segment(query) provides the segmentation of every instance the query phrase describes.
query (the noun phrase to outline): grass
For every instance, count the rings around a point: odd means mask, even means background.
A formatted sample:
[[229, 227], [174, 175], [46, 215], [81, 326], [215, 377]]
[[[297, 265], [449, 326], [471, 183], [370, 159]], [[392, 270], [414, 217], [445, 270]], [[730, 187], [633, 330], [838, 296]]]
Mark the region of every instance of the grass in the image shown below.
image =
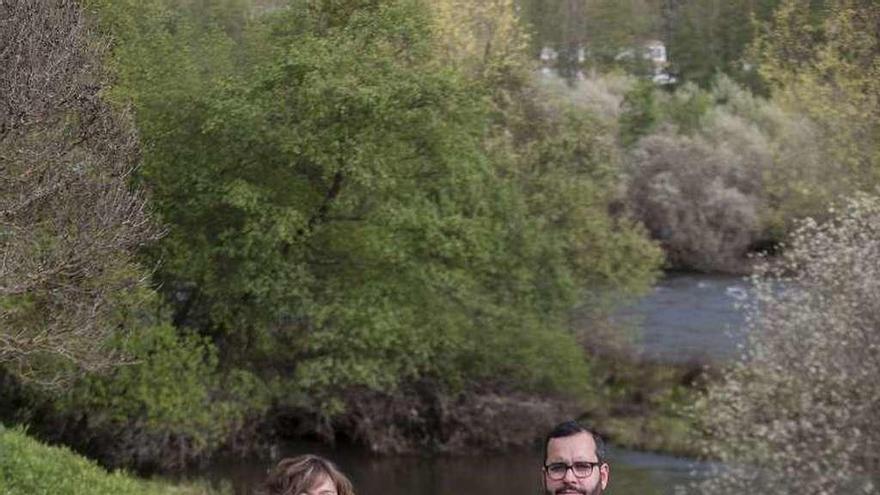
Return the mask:
[[193, 484], [174, 484], [162, 481], [141, 479], [122, 471], [109, 472], [95, 463], [63, 447], [48, 446], [28, 436], [22, 428], [7, 428], [0, 425], [0, 495], [190, 495], [221, 495], [218, 491], [205, 485]]
[[695, 426], [689, 410], [711, 377], [711, 373], [698, 364], [666, 364], [624, 359], [606, 359], [596, 368], [606, 370], [601, 405], [587, 414], [589, 422], [614, 444], [622, 447], [685, 456], [694, 456], [699, 454], [700, 435]]

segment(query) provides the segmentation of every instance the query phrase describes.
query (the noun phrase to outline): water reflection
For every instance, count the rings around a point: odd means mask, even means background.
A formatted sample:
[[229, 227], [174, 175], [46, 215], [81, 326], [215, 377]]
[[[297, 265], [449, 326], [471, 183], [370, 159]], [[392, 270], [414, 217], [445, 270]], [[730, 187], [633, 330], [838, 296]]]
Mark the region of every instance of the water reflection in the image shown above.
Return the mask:
[[[538, 449], [504, 454], [490, 454], [474, 457], [382, 457], [357, 449], [330, 449], [322, 444], [293, 443], [282, 448], [282, 456], [291, 456], [309, 452], [320, 454], [332, 459], [351, 477], [359, 495], [402, 495], [406, 494], [435, 495], [482, 495], [488, 493], [502, 493], [510, 495], [534, 495], [540, 493], [540, 473], [541, 453]], [[674, 486], [684, 484], [704, 475], [708, 467], [690, 460], [661, 455], [636, 452], [611, 447], [612, 478], [607, 493], [621, 495], [665, 495], [674, 493]], [[271, 461], [232, 461], [215, 465], [210, 471], [199, 475], [218, 483], [232, 483], [236, 495], [250, 495], [263, 477]]]

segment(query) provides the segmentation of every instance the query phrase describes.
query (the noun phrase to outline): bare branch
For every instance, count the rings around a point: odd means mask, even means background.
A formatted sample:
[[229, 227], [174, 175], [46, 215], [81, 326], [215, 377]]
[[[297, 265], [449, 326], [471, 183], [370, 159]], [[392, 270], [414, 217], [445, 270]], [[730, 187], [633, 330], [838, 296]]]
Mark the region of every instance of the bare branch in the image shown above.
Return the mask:
[[102, 45], [89, 37], [88, 24], [73, 0], [0, 0], [0, 133], [0, 343], [0, 363], [30, 380], [57, 384], [63, 368], [90, 370], [106, 368], [125, 360], [108, 349], [107, 342], [118, 326], [117, 307], [126, 294], [142, 286], [143, 276], [132, 260], [134, 250], [158, 236], [150, 220], [144, 195], [131, 189], [127, 181], [137, 162], [137, 138], [127, 114], [111, 107], [101, 96], [108, 82], [101, 68]]

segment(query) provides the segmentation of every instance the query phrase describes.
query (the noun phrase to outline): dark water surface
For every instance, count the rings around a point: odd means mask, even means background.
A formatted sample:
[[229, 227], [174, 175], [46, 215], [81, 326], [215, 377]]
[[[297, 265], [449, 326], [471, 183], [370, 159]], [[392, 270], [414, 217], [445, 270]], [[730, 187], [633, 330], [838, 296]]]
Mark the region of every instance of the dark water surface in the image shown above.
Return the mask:
[[[279, 452], [283, 457], [306, 453], [317, 453], [332, 458], [353, 479], [358, 495], [482, 495], [486, 494], [533, 495], [540, 493], [540, 471], [541, 453], [537, 450], [469, 457], [382, 457], [352, 448], [332, 450], [320, 444], [294, 443], [286, 446]], [[686, 459], [616, 449], [612, 447], [610, 451], [612, 469], [611, 482], [606, 493], [622, 495], [663, 495], [673, 493], [675, 485], [686, 483], [706, 473], [707, 467]], [[235, 461], [216, 465], [201, 476], [216, 482], [232, 483], [236, 495], [249, 495], [263, 478], [270, 461]]]

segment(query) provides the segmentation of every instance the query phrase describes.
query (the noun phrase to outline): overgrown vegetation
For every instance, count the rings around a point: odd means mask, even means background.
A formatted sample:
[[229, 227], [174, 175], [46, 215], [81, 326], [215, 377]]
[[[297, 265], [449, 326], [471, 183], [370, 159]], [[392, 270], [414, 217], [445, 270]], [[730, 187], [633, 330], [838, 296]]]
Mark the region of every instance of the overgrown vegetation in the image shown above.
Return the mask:
[[21, 428], [9, 429], [0, 425], [0, 488], [4, 495], [28, 495], [48, 493], [66, 495], [204, 495], [225, 493], [206, 486], [194, 485], [173, 485], [164, 482], [139, 480], [121, 471], [108, 472], [91, 461], [81, 457], [62, 447], [52, 447], [42, 444], [31, 438]]
[[[4, 417], [29, 424], [43, 438], [64, 442], [111, 466], [169, 470], [200, 462], [222, 449], [244, 452], [282, 434], [351, 439], [383, 452], [473, 450], [529, 443], [553, 418], [586, 412], [621, 444], [683, 451], [694, 436], [680, 410], [701, 390], [696, 370], [618, 361], [606, 316], [614, 303], [648, 288], [665, 256], [667, 267], [740, 273], [751, 270], [750, 252], [774, 253], [804, 217], [828, 219], [827, 207], [848, 195], [878, 187], [878, 8], [868, 0], [727, 2], [589, 1], [442, 0], [338, 1], [57, 0], [0, 4], [3, 65], [0, 130], [0, 239], [0, 356]], [[815, 262], [850, 270], [834, 249], [861, 254], [870, 272], [873, 236], [838, 229], [870, 224], [871, 200], [863, 200], [848, 220], [800, 231], [784, 257], [797, 280], [871, 309], [866, 279], [808, 279]], [[708, 396], [722, 408], [762, 424], [764, 413], [743, 402], [789, 385], [796, 400], [824, 391], [758, 360], [735, 371]], [[714, 425], [709, 428], [723, 439], [714, 455], [751, 462], [773, 459], [797, 435], [763, 442]], [[657, 88], [640, 51], [648, 38], [665, 38], [681, 85]], [[560, 48], [560, 80], [537, 77], [529, 54], [539, 39]], [[851, 333], [853, 314], [816, 303], [815, 320]], [[862, 476], [876, 459], [840, 449], [840, 470]], [[786, 296], [767, 290], [762, 302], [788, 315]], [[75, 377], [60, 395], [30, 384]], [[755, 347], [776, 360], [778, 335]], [[809, 487], [839, 487], [836, 480], [803, 476]], [[835, 359], [852, 340], [818, 347]], [[730, 391], [747, 377], [756, 388], [740, 398]], [[516, 13], [538, 22], [531, 42]], [[781, 324], [759, 318], [756, 330]], [[575, 311], [589, 323], [573, 329]], [[816, 467], [795, 459], [792, 470]], [[851, 385], [836, 374], [827, 383]]]
[[[66, 441], [112, 465], [173, 469], [201, 460], [222, 446], [255, 446], [278, 417], [294, 431], [332, 438], [339, 433], [371, 445], [448, 450], [480, 442], [446, 434], [435, 424], [417, 425], [400, 437], [381, 436], [388, 428], [364, 412], [403, 402], [433, 418], [437, 407], [490, 391], [500, 398], [489, 406], [510, 409], [506, 396], [552, 398], [554, 412], [594, 398], [597, 384], [587, 355], [566, 320], [575, 306], [604, 311], [604, 291], [629, 293], [648, 287], [661, 256], [636, 223], [608, 212], [620, 176], [613, 132], [600, 120], [541, 103], [533, 90], [523, 37], [509, 2], [320, 2], [292, 1], [284, 7], [253, 10], [249, 2], [85, 2], [102, 34], [114, 44], [108, 62], [116, 81], [108, 96], [119, 105], [132, 105], [144, 153], [134, 182], [151, 190], [152, 204], [166, 234], [141, 254], [163, 301], [140, 298], [134, 324], [123, 327], [131, 336], [112, 345], [132, 363], [101, 376], [84, 377], [63, 399], [33, 399], [41, 406], [14, 414], [44, 428], [45, 436]], [[520, 437], [496, 438], [506, 444], [530, 442], [537, 424], [529, 423]]]
[[[611, 250], [594, 248], [585, 242], [620, 242], [650, 252], [602, 217], [607, 215], [587, 201], [602, 179], [603, 149], [588, 132], [572, 135], [572, 144], [587, 152], [581, 165], [550, 158], [517, 165], [518, 154], [493, 160], [482, 146], [488, 122], [487, 93], [479, 81], [434, 68], [431, 26], [418, 4], [403, 2], [336, 11], [330, 4], [295, 4], [261, 19], [244, 46], [227, 37], [228, 48], [206, 78], [183, 62], [177, 70], [187, 71], [152, 82], [127, 77], [121, 86], [138, 104], [144, 139], [151, 149], [142, 167], [169, 232], [153, 254], [164, 261], [157, 274], [169, 297], [179, 298], [174, 321], [195, 327], [215, 338], [227, 365], [258, 366], [271, 373], [294, 371], [286, 399], [331, 415], [342, 409], [341, 396], [349, 386], [389, 390], [408, 378], [431, 376], [451, 386], [504, 375], [520, 386], [560, 388], [562, 376], [585, 376], [582, 358], [558, 323], [588, 277], [613, 285], [627, 263], [602, 269]], [[564, 177], [583, 199], [576, 203], [538, 203], [528, 198], [551, 191], [563, 167], [570, 167]], [[128, 32], [131, 49], [144, 50], [157, 39]], [[189, 40], [168, 40], [155, 51], [182, 53]], [[195, 86], [180, 88], [180, 103], [168, 101], [175, 94], [161, 87], [191, 80]], [[236, 52], [254, 65], [223, 73], [216, 67], [232, 66]], [[197, 29], [179, 14], [181, 31]], [[143, 60], [122, 56], [118, 63], [143, 64]], [[632, 283], [649, 279], [635, 268]], [[556, 223], [546, 223], [540, 216], [553, 216]], [[210, 36], [226, 36], [215, 27]], [[185, 209], [176, 201], [188, 197]]]
[[[862, 379], [876, 374], [872, 358], [862, 354], [874, 346], [876, 300], [876, 199], [862, 199], [840, 211], [827, 208], [861, 191], [876, 195], [877, 55], [877, 6], [869, 1], [809, 2], [783, 1], [763, 13], [741, 61], [754, 64], [751, 75], [724, 70], [740, 83], [721, 73], [699, 81], [703, 88], [687, 83], [667, 92], [637, 80], [599, 73], [554, 89], [572, 102], [616, 122], [620, 145], [626, 149], [627, 190], [625, 203], [663, 245], [670, 266], [709, 271], [749, 272], [753, 267], [746, 255], [758, 251], [770, 256], [759, 265], [759, 301], [752, 318], [753, 358], [736, 366], [703, 400], [700, 415], [710, 436], [706, 456], [725, 461], [726, 474], [702, 487], [705, 493], [739, 492], [745, 487], [767, 493], [840, 492], [868, 493], [876, 489], [877, 464], [874, 432], [877, 410], [875, 387]], [[634, 432], [649, 430], [651, 421], [621, 408], [604, 426], [622, 443], [636, 443]], [[640, 379], [627, 386], [625, 380], [608, 390], [650, 391], [651, 379]], [[662, 391], [690, 395], [677, 403], [686, 404], [697, 396], [691, 386], [678, 390], [666, 383]], [[671, 424], [648, 435], [655, 444], [677, 428]], [[690, 44], [693, 50], [713, 49], [715, 45]], [[667, 417], [681, 422], [681, 409]], [[792, 289], [779, 293], [779, 283]], [[783, 254], [778, 266], [772, 256]]]
[[4, 2], [0, 7], [0, 67], [0, 217], [0, 363], [28, 380], [52, 384], [78, 371], [104, 369], [125, 360], [114, 353], [107, 343], [118, 327], [128, 328], [139, 301], [145, 296], [144, 271], [133, 262], [134, 251], [156, 238], [142, 193], [131, 189], [128, 182], [137, 162], [137, 141], [129, 116], [106, 101], [103, 92], [107, 87], [106, 76], [100, 68], [101, 45], [88, 38], [87, 24], [74, 2]]
[[880, 409], [878, 333], [880, 326], [880, 263], [880, 202], [874, 197], [861, 196], [836, 209], [833, 220], [821, 225], [808, 220], [797, 230], [778, 263], [762, 262], [755, 276], [756, 299], [751, 311], [749, 357], [731, 368], [703, 400], [703, 424], [709, 434], [707, 453], [726, 462], [724, 473], [703, 487], [709, 493], [739, 493], [744, 485], [768, 493], [836, 492], [875, 493], [880, 463], [876, 422]]
[[648, 83], [620, 75], [597, 75], [566, 88], [551, 81], [544, 85], [559, 98], [597, 116], [616, 134], [624, 177], [620, 204], [644, 225], [665, 250], [668, 266], [680, 269], [745, 273], [749, 270], [748, 253], [773, 247], [784, 239], [796, 219], [820, 214], [831, 200], [849, 191], [825, 164], [818, 124], [800, 113], [753, 94], [727, 77], [719, 77], [709, 91], [688, 83], [672, 91], [661, 90]]

